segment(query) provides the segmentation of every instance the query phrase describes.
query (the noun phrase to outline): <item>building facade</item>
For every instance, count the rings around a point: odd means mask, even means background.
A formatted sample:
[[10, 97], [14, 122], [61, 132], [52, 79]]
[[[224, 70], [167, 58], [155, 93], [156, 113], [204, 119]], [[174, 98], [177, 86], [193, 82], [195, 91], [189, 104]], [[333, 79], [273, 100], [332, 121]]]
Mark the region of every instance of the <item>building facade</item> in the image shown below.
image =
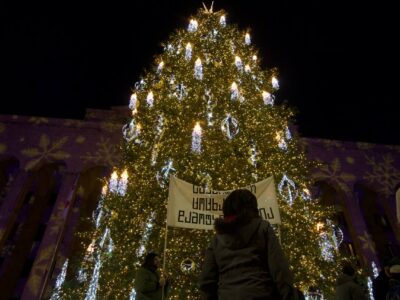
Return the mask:
[[[0, 290], [3, 299], [46, 299], [65, 260], [77, 247], [73, 232], [84, 226], [80, 220], [91, 215], [98, 202], [104, 178], [108, 177], [112, 169], [120, 160], [120, 147], [122, 140], [121, 128], [129, 118], [129, 109], [116, 107], [109, 110], [88, 110], [85, 119], [77, 120], [19, 116], [0, 116]], [[400, 146], [384, 145], [309, 138], [301, 138], [301, 143], [310, 158], [321, 164], [313, 171], [314, 183], [312, 195], [321, 198], [323, 205], [333, 205], [336, 209], [335, 221], [338, 240], [342, 240], [339, 250], [357, 258], [358, 262], [367, 272], [371, 272], [371, 263], [375, 262], [378, 268], [385, 257], [400, 255], [400, 228], [396, 215], [395, 195], [400, 185]]]

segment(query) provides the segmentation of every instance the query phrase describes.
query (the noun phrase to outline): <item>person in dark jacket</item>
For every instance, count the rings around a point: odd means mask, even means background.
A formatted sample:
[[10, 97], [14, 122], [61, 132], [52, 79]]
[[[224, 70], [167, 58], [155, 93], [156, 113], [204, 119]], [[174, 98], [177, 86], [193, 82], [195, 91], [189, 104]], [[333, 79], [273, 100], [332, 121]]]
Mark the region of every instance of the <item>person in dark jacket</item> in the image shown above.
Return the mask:
[[257, 199], [249, 190], [241, 189], [232, 192], [224, 201], [223, 208], [224, 217], [216, 220], [215, 224], [216, 234], [206, 251], [205, 259], [200, 277], [199, 284], [203, 299], [208, 300], [216, 299], [223, 300], [248, 300], [289, 299], [298, 300], [297, 290], [293, 286], [293, 276], [289, 269], [288, 263], [277, 239], [269, 222], [262, 220], [258, 214]]
[[158, 272], [158, 268], [160, 264], [160, 259], [157, 253], [153, 252], [149, 252], [145, 257], [144, 262], [137, 272], [135, 277], [134, 286], [136, 294], [136, 300], [162, 300], [162, 295], [164, 291], [164, 300], [166, 297], [168, 286], [168, 280]]
[[391, 264], [391, 263], [390, 259], [385, 259], [383, 262], [383, 270], [381, 270], [379, 274], [373, 281], [373, 295], [375, 300], [386, 300], [386, 295], [389, 289], [389, 271]]
[[389, 285], [388, 291], [386, 295], [386, 300], [400, 300], [400, 265], [394, 265], [390, 267], [389, 274], [390, 274]]
[[367, 300], [369, 299], [366, 295], [363, 289], [355, 280], [355, 271], [353, 267], [349, 264], [345, 264], [342, 269], [342, 274], [337, 280], [335, 296], [334, 300]]

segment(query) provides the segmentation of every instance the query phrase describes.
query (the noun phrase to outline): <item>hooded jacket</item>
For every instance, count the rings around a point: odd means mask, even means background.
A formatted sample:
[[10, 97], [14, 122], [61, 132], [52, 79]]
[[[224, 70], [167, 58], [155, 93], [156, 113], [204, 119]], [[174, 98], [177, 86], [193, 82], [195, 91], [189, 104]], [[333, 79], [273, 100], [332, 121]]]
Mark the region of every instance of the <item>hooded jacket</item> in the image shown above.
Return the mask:
[[216, 222], [217, 233], [206, 251], [205, 259], [200, 279], [200, 289], [204, 299], [234, 300], [279, 299], [298, 299], [296, 290], [292, 287], [293, 277], [289, 269], [287, 261], [276, 238], [272, 228], [268, 222], [258, 218], [254, 218], [249, 223], [242, 226], [232, 225], [237, 226], [236, 230], [229, 230], [231, 225]]
[[367, 300], [367, 298], [362, 287], [358, 284], [355, 282], [354, 277], [350, 276], [346, 274], [343, 274], [338, 278], [336, 286], [335, 300]]

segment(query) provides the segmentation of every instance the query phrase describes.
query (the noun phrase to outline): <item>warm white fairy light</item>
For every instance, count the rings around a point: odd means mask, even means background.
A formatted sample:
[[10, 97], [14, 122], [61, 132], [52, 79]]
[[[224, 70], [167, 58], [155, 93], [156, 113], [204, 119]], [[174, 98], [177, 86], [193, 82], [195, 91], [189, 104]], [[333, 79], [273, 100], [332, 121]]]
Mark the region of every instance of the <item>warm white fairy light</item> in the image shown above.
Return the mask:
[[197, 58], [197, 60], [195, 62], [194, 75], [196, 79], [201, 80], [203, 79], [203, 74], [202, 63], [200, 58]]
[[248, 64], [246, 64], [244, 69], [246, 73], [247, 73], [251, 72], [251, 68], [250, 67]]
[[251, 40], [250, 35], [251, 34], [247, 33], [245, 35], [245, 43], [246, 45], [250, 45], [251, 44]]
[[334, 246], [329, 236], [329, 233], [327, 232], [322, 232], [320, 236], [320, 242], [321, 254], [324, 260], [328, 261], [329, 262], [333, 262], [334, 260], [335, 247]]
[[137, 105], [137, 97], [136, 93], [133, 93], [130, 98], [129, 108], [132, 110], [135, 110]]
[[185, 52], [185, 58], [187, 61], [191, 60], [192, 56], [192, 47], [190, 43], [191, 42], [187, 43]]
[[116, 193], [118, 188], [118, 175], [116, 171], [114, 171], [111, 176], [109, 184], [109, 191], [112, 193]]
[[254, 55], [253, 54], [252, 59], [255, 63], [257, 61], [257, 57], [258, 56]]
[[227, 26], [226, 25], [226, 19], [225, 15], [222, 15], [220, 18], [220, 25], [223, 27]]
[[192, 151], [195, 153], [200, 154], [201, 152], [201, 145], [202, 133], [202, 129], [199, 123], [200, 122], [197, 122], [193, 130], [192, 135]]
[[242, 71], [243, 69], [243, 64], [241, 58], [239, 56], [235, 56], [235, 64], [238, 69]]
[[149, 107], [153, 107], [154, 105], [154, 96], [152, 91], [150, 91], [147, 96], [146, 101]]
[[272, 96], [269, 92], [265, 91], [262, 92], [263, 101], [265, 105], [272, 105], [274, 104], [274, 100]]
[[233, 100], [238, 99], [239, 93], [237, 85], [234, 81], [231, 86], [231, 100]]
[[279, 83], [277, 79], [278, 78], [272, 77], [271, 82], [273, 88], [277, 90], [278, 88], [279, 90]]
[[191, 32], [195, 32], [197, 30], [198, 26], [198, 22], [196, 20], [192, 19], [191, 19], [188, 27], [188, 31]]

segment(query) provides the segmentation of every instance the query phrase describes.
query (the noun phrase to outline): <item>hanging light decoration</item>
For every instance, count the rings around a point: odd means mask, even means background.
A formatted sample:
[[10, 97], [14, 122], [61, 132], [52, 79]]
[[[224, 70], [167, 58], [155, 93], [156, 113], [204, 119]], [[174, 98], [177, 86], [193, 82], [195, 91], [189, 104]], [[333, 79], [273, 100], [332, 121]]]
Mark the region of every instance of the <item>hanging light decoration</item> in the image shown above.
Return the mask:
[[147, 96], [146, 101], [149, 107], [153, 107], [154, 105], [154, 96], [152, 91], [150, 91]]
[[239, 126], [238, 121], [229, 114], [227, 114], [227, 116], [221, 123], [221, 130], [228, 138], [229, 139], [233, 139], [239, 132]]
[[195, 32], [198, 28], [198, 22], [196, 20], [192, 19], [191, 19], [188, 27], [188, 31], [191, 32]]
[[188, 61], [190, 61], [192, 57], [192, 47], [190, 43], [191, 42], [187, 43], [185, 52], [185, 59]]
[[239, 93], [237, 85], [234, 81], [231, 86], [231, 100], [234, 100], [238, 99]]
[[192, 151], [197, 154], [200, 154], [201, 152], [201, 145], [202, 133], [202, 129], [199, 123], [200, 122], [197, 122], [193, 130], [192, 135]]
[[276, 90], [280, 89], [279, 88], [279, 84], [278, 80], [274, 77], [272, 77], [271, 81], [272, 87]]
[[223, 15], [220, 17], [220, 21], [219, 21], [221, 26], [224, 27], [226, 26], [226, 19], [225, 15]]
[[196, 62], [195, 63], [194, 73], [194, 77], [199, 80], [202, 80], [203, 78], [203, 74], [202, 63], [200, 58], [197, 58]]
[[251, 44], [251, 40], [250, 35], [251, 34], [247, 33], [245, 35], [245, 43], [246, 45], [250, 45]]

